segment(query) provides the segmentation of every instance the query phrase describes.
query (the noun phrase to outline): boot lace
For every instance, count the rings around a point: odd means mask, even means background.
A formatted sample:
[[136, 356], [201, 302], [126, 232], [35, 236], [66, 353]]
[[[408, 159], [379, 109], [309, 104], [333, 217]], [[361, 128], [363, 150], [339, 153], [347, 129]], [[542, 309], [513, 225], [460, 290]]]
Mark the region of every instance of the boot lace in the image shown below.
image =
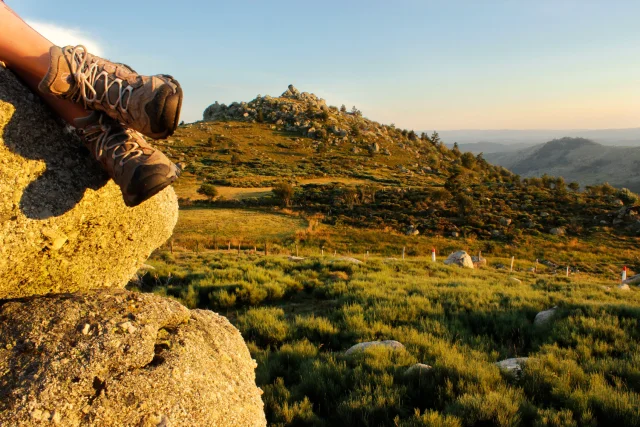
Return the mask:
[[101, 114], [97, 123], [89, 126], [81, 131], [87, 143], [93, 145], [94, 157], [98, 160], [102, 160], [111, 150], [111, 159], [121, 167], [130, 161], [145, 154], [137, 141], [136, 143], [136, 132], [118, 125], [114, 125], [104, 120], [105, 116]]
[[[83, 45], [78, 45], [71, 51], [71, 71], [76, 81], [78, 87], [77, 92], [71, 97], [76, 101], [82, 100], [86, 109], [89, 103], [102, 103], [105, 101], [109, 108], [114, 110], [118, 108], [123, 112], [127, 112], [132, 93], [134, 88], [126, 83], [121, 79], [116, 77], [109, 81], [109, 73], [103, 67], [105, 61], [98, 57], [89, 54]], [[111, 103], [109, 97], [109, 91], [116, 84], [118, 88], [118, 96], [114, 104]], [[97, 89], [99, 83], [104, 85], [104, 90], [99, 98]]]

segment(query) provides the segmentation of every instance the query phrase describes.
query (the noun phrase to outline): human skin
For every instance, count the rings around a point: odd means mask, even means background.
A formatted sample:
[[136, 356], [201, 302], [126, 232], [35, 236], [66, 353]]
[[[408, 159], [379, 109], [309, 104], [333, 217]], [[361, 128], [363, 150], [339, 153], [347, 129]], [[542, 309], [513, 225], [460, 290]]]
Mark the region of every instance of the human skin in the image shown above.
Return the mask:
[[49, 51], [52, 43], [27, 24], [10, 8], [0, 0], [0, 42], [0, 60], [36, 93], [62, 118], [68, 123], [73, 125], [76, 118], [82, 118], [91, 114], [80, 105], [67, 100], [60, 99], [48, 94], [41, 93], [38, 89], [38, 85], [48, 71], [49, 63]]

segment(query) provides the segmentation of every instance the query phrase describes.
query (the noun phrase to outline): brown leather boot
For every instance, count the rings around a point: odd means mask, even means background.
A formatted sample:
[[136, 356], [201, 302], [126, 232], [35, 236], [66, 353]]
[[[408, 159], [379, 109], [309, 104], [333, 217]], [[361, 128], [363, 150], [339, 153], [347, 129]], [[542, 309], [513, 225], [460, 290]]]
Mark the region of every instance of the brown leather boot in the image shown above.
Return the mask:
[[53, 45], [50, 50], [50, 64], [48, 72], [39, 85], [39, 91], [83, 104], [86, 109], [102, 111], [112, 118], [151, 138], [160, 139], [172, 135], [178, 124], [183, 95], [182, 90], [178, 82], [169, 75], [141, 76], [124, 64], [114, 63], [88, 53], [84, 47], [80, 45], [75, 47], [69, 46], [62, 48]]

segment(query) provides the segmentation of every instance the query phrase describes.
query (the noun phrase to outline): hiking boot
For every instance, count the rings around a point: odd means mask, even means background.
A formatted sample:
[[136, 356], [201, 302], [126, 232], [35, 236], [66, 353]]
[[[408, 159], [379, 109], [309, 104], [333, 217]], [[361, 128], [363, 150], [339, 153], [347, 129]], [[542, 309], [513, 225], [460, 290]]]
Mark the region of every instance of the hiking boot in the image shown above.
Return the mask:
[[132, 129], [128, 129], [121, 124], [100, 112], [93, 112], [89, 117], [75, 120], [78, 127], [78, 132], [91, 152], [93, 157], [98, 160], [109, 175], [121, 189], [125, 204], [130, 207], [136, 206], [153, 196], [176, 180], [179, 175], [179, 169], [162, 153], [149, 145], [140, 133]]
[[151, 138], [160, 139], [172, 135], [178, 124], [183, 94], [179, 83], [169, 75], [141, 76], [124, 64], [114, 63], [88, 53], [84, 46], [68, 46], [61, 48], [57, 46], [50, 47], [50, 63], [48, 72], [39, 85], [39, 91], [83, 104], [86, 109], [103, 111], [109, 116]]

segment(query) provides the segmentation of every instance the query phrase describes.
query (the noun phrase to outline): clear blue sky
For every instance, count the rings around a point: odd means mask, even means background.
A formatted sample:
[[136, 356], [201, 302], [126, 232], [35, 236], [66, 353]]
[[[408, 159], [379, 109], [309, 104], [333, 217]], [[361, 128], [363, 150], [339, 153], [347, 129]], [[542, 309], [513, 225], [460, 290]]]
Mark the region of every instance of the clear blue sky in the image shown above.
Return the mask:
[[248, 101], [258, 94], [280, 95], [290, 82], [301, 90], [316, 93], [334, 105], [355, 105], [372, 119], [412, 129], [581, 128], [640, 127], [640, 1], [636, 0], [386, 1], [369, 0], [315, 1], [168, 1], [6, 0], [23, 18], [81, 32], [98, 43], [106, 57], [129, 64], [141, 73], [168, 73], [179, 79], [185, 91], [184, 120], [199, 120], [205, 107], [214, 102]]

